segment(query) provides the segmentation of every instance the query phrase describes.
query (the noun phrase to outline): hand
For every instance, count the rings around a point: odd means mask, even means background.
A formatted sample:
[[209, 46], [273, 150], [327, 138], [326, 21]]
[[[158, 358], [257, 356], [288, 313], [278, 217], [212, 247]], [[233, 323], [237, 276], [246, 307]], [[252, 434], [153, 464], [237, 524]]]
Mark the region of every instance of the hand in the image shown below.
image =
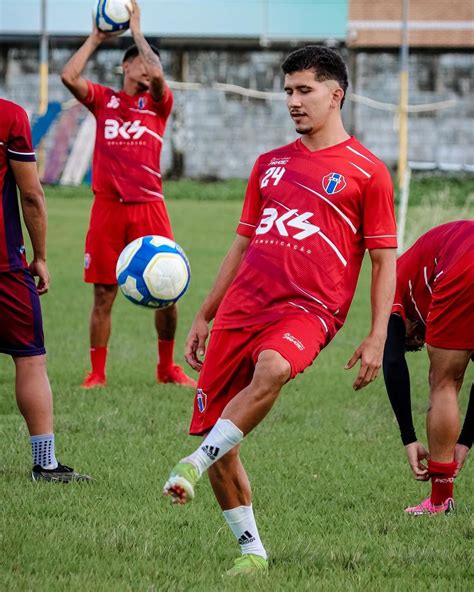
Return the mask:
[[420, 442], [417, 441], [405, 446], [405, 448], [408, 459], [413, 475], [416, 480], [423, 481], [429, 480], [429, 476], [427, 466], [420, 461], [430, 458], [429, 457], [429, 453]]
[[455, 448], [454, 459], [457, 463], [457, 468], [454, 474], [454, 477], [457, 477], [461, 470], [469, 454], [470, 449], [466, 446], [462, 444], [456, 444]]
[[92, 18], [92, 31], [90, 37], [97, 45], [99, 45], [108, 38], [111, 37], [115, 36], [115, 33], [108, 33], [100, 30], [97, 26], [94, 15]]
[[131, 0], [131, 9], [127, 4], [127, 9], [130, 15], [130, 28], [132, 35], [137, 32], [140, 32], [140, 16], [141, 18], [140, 8], [136, 0]]
[[344, 369], [349, 369], [353, 368], [357, 361], [361, 359], [361, 366], [357, 377], [353, 385], [353, 390], [360, 390], [376, 379], [382, 364], [383, 351], [386, 339], [369, 335], [360, 345], [346, 365]]
[[34, 276], [39, 278], [37, 285], [38, 294], [42, 295], [48, 292], [50, 280], [49, 272], [45, 260], [39, 259], [35, 259], [30, 263], [29, 268], [31, 272]]
[[195, 370], [199, 372], [201, 370], [203, 363], [198, 357], [198, 356], [202, 358], [205, 354], [206, 348], [206, 342], [209, 332], [208, 324], [204, 317], [197, 315], [192, 325], [185, 343], [185, 349], [184, 356], [187, 363]]

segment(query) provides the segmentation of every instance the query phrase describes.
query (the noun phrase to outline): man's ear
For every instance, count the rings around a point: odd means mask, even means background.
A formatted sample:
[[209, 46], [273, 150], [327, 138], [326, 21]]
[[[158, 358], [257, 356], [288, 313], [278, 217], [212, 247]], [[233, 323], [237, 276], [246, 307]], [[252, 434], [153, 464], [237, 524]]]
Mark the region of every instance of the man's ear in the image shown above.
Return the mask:
[[339, 87], [333, 91], [332, 99], [334, 106], [338, 106], [340, 107], [345, 94], [343, 90]]

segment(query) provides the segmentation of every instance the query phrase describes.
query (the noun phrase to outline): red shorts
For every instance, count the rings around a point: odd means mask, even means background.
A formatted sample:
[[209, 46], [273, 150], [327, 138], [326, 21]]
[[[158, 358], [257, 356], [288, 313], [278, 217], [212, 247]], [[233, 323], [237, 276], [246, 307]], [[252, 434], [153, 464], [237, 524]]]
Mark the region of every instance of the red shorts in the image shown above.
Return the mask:
[[468, 252], [455, 263], [434, 285], [432, 296], [432, 300], [427, 317], [426, 336], [426, 343], [438, 348], [458, 350], [474, 350], [474, 262], [472, 254]]
[[173, 240], [173, 235], [170, 222], [164, 202], [160, 201], [155, 201], [139, 203], [121, 203], [115, 198], [107, 199], [102, 197], [94, 200], [91, 212], [89, 228], [86, 238], [84, 265], [84, 279], [87, 283], [110, 284], [117, 284], [115, 269], [118, 258], [125, 246], [135, 239], [147, 235], [159, 235]]
[[265, 350], [277, 351], [291, 364], [291, 379], [311, 365], [321, 350], [330, 340], [320, 321], [304, 314], [290, 317], [266, 323], [238, 329], [220, 329], [212, 330], [203, 367], [200, 373], [194, 405], [194, 410], [190, 428], [190, 435], [202, 435], [211, 429], [221, 415], [224, 408], [241, 390], [249, 385], [252, 379], [256, 362], [260, 353]]
[[45, 354], [42, 318], [39, 297], [33, 276], [27, 268], [15, 271], [0, 273], [0, 352], [16, 357], [24, 357], [41, 355]]

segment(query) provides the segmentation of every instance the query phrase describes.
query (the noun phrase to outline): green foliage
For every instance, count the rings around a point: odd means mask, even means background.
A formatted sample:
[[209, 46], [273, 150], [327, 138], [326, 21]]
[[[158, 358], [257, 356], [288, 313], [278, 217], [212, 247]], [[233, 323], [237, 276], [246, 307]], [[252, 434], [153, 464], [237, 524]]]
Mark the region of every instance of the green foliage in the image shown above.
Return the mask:
[[[15, 404], [13, 366], [6, 356], [0, 358], [0, 433], [2, 444], [0, 487], [2, 506], [0, 581], [2, 590], [53, 592], [65, 590], [109, 591], [210, 592], [245, 590], [254, 582], [226, 582], [220, 577], [238, 554], [238, 546], [225, 525], [206, 479], [198, 484], [196, 500], [188, 507], [173, 507], [161, 495], [161, 488], [173, 464], [196, 447], [198, 440], [187, 436], [193, 393], [188, 390], [155, 384], [156, 341], [152, 313], [133, 306], [119, 295], [114, 310], [107, 389], [84, 392], [78, 387], [88, 366], [88, 319], [92, 289], [81, 282], [83, 242], [88, 219], [88, 203], [81, 197], [81, 190], [48, 189], [50, 226], [49, 263], [53, 278], [50, 293], [42, 298], [51, 378], [55, 399], [57, 449], [60, 460], [94, 476], [94, 484], [57, 485], [29, 482], [30, 453], [27, 432]], [[263, 592], [380, 590], [471, 590], [474, 573], [472, 563], [474, 491], [473, 463], [468, 463], [456, 485], [457, 513], [450, 517], [416, 518], [403, 515], [403, 507], [427, 496], [429, 486], [412, 481], [381, 379], [357, 394], [350, 387], [356, 373], [342, 370], [369, 327], [369, 267], [365, 266], [347, 324], [311, 368], [287, 385], [270, 415], [245, 442], [241, 451], [254, 488], [254, 505], [262, 537], [272, 558], [270, 575], [254, 584]], [[241, 207], [239, 201], [199, 201], [191, 183], [188, 191], [195, 199], [168, 200], [177, 239], [190, 256], [193, 275], [190, 290], [181, 302], [176, 357], [182, 363], [183, 340], [195, 312], [208, 290], [225, 251], [231, 243]], [[427, 402], [427, 356], [423, 351], [410, 357], [416, 425], [421, 439]], [[461, 406], [465, 410], [472, 369], [461, 394]]]

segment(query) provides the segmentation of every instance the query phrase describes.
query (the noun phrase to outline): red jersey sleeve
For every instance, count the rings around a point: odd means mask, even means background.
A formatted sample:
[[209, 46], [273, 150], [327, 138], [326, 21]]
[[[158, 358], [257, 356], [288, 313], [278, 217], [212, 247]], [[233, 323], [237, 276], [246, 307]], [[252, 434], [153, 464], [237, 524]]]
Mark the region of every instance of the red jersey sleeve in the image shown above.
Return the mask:
[[166, 120], [169, 116], [172, 110], [173, 104], [173, 94], [171, 90], [168, 85], [165, 85], [165, 91], [163, 97], [158, 101], [154, 100], [150, 93], [151, 104], [153, 111], [157, 113], [160, 117]]
[[363, 233], [366, 249], [389, 248], [397, 248], [396, 223], [394, 209], [394, 200], [392, 180], [386, 167], [382, 165], [373, 172], [366, 186], [363, 199]]
[[35, 154], [33, 148], [31, 130], [27, 114], [20, 106], [16, 105], [12, 115], [7, 146], [7, 154], [9, 159], [21, 161], [36, 161]]
[[259, 159], [257, 159], [250, 174], [240, 220], [236, 230], [237, 234], [248, 237], [252, 237], [256, 229], [261, 211], [261, 198], [259, 184]]
[[96, 115], [102, 102], [104, 95], [108, 88], [87, 80], [88, 89], [88, 93], [85, 99], [80, 102], [85, 106], [95, 115]]

